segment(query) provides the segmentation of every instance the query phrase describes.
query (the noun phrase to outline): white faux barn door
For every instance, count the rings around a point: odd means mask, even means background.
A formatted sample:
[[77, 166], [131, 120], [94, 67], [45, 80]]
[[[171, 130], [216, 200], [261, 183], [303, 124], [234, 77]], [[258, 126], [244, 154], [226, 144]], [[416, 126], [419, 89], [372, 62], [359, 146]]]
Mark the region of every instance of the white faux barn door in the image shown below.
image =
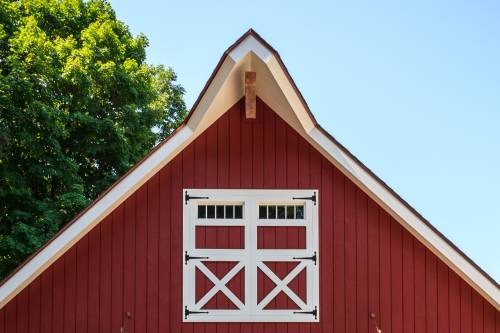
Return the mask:
[[243, 190], [185, 189], [183, 207], [183, 320], [188, 322], [319, 322], [319, 309], [318, 194], [318, 190]]

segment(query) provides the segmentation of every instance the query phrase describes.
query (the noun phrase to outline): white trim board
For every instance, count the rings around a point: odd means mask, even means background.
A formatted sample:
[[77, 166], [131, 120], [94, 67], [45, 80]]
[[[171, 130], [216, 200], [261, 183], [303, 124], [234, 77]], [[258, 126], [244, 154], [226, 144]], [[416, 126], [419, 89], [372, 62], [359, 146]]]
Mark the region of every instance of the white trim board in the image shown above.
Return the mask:
[[277, 54], [253, 31], [249, 31], [237, 44], [232, 46], [229, 53], [225, 55], [207, 88], [200, 97], [200, 102], [191, 111], [192, 115], [186, 125], [176, 132], [157, 150], [144, 160], [131, 172], [123, 178], [108, 192], [100, 198], [68, 227], [28, 261], [22, 267], [0, 286], [0, 308], [6, 305], [9, 301], [90, 230], [184, 148], [188, 144], [243, 96], [243, 78], [242, 73], [246, 70], [255, 70], [257, 74], [257, 95], [301, 135], [387, 211], [413, 235], [423, 243], [497, 309], [500, 310], [500, 287], [479, 270], [472, 263], [390, 191], [373, 175], [368, 172], [360, 163], [320, 130], [306, 108], [305, 103], [295, 87]]

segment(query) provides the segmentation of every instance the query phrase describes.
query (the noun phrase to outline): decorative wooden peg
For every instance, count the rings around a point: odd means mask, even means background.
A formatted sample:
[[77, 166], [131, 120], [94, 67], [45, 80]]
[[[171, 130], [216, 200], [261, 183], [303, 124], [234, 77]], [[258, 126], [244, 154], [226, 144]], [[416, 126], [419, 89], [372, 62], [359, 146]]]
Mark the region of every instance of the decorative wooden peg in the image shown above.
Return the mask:
[[245, 113], [247, 119], [256, 119], [256, 72], [245, 72]]

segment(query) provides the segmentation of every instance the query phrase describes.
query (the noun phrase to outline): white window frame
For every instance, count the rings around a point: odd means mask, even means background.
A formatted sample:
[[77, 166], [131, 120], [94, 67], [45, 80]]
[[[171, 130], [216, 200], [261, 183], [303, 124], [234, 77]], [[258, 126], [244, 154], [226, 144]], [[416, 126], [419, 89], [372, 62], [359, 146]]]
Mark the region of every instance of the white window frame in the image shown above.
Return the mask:
[[[182, 314], [184, 322], [319, 322], [319, 283], [318, 190], [289, 190], [209, 189], [183, 189], [183, 255], [182, 259], [183, 273], [183, 301]], [[208, 226], [244, 226], [244, 241], [245, 249], [195, 249], [195, 229], [197, 225]], [[306, 249], [257, 249], [257, 230], [258, 226], [306, 226]], [[197, 219], [197, 205], [211, 205], [214, 204], [243, 204], [243, 219]], [[259, 204], [298, 205], [304, 204], [304, 219], [277, 219], [259, 220]], [[235, 310], [202, 310], [203, 305], [220, 290], [239, 308]], [[257, 305], [257, 267], [275, 283], [276, 287]], [[201, 261], [237, 261], [238, 263], [219, 281]], [[263, 309], [281, 290], [299, 306], [299, 310]], [[243, 268], [245, 268], [244, 304], [224, 285]], [[286, 286], [304, 267], [306, 271], [306, 303]], [[300, 262], [282, 281], [262, 261], [271, 261]], [[196, 267], [209, 279], [214, 283], [214, 287], [196, 303], [195, 299]], [[196, 257], [207, 257], [210, 259], [191, 259], [186, 262], [185, 254]], [[314, 256], [316, 260], [300, 259]], [[198, 312], [186, 315], [186, 310]], [[188, 199], [187, 195], [197, 198]]]

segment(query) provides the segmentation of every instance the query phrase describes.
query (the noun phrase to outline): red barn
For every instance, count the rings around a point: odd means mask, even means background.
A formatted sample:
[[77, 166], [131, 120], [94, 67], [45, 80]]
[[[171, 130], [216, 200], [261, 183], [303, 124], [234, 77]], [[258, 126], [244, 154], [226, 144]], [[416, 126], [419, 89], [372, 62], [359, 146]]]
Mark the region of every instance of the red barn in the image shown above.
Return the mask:
[[0, 332], [41, 332], [359, 332], [388, 333], [455, 332], [500, 333], [500, 286], [340, 144], [317, 123], [276, 51], [251, 29], [225, 52], [186, 120], [179, 128], [0, 285]]

